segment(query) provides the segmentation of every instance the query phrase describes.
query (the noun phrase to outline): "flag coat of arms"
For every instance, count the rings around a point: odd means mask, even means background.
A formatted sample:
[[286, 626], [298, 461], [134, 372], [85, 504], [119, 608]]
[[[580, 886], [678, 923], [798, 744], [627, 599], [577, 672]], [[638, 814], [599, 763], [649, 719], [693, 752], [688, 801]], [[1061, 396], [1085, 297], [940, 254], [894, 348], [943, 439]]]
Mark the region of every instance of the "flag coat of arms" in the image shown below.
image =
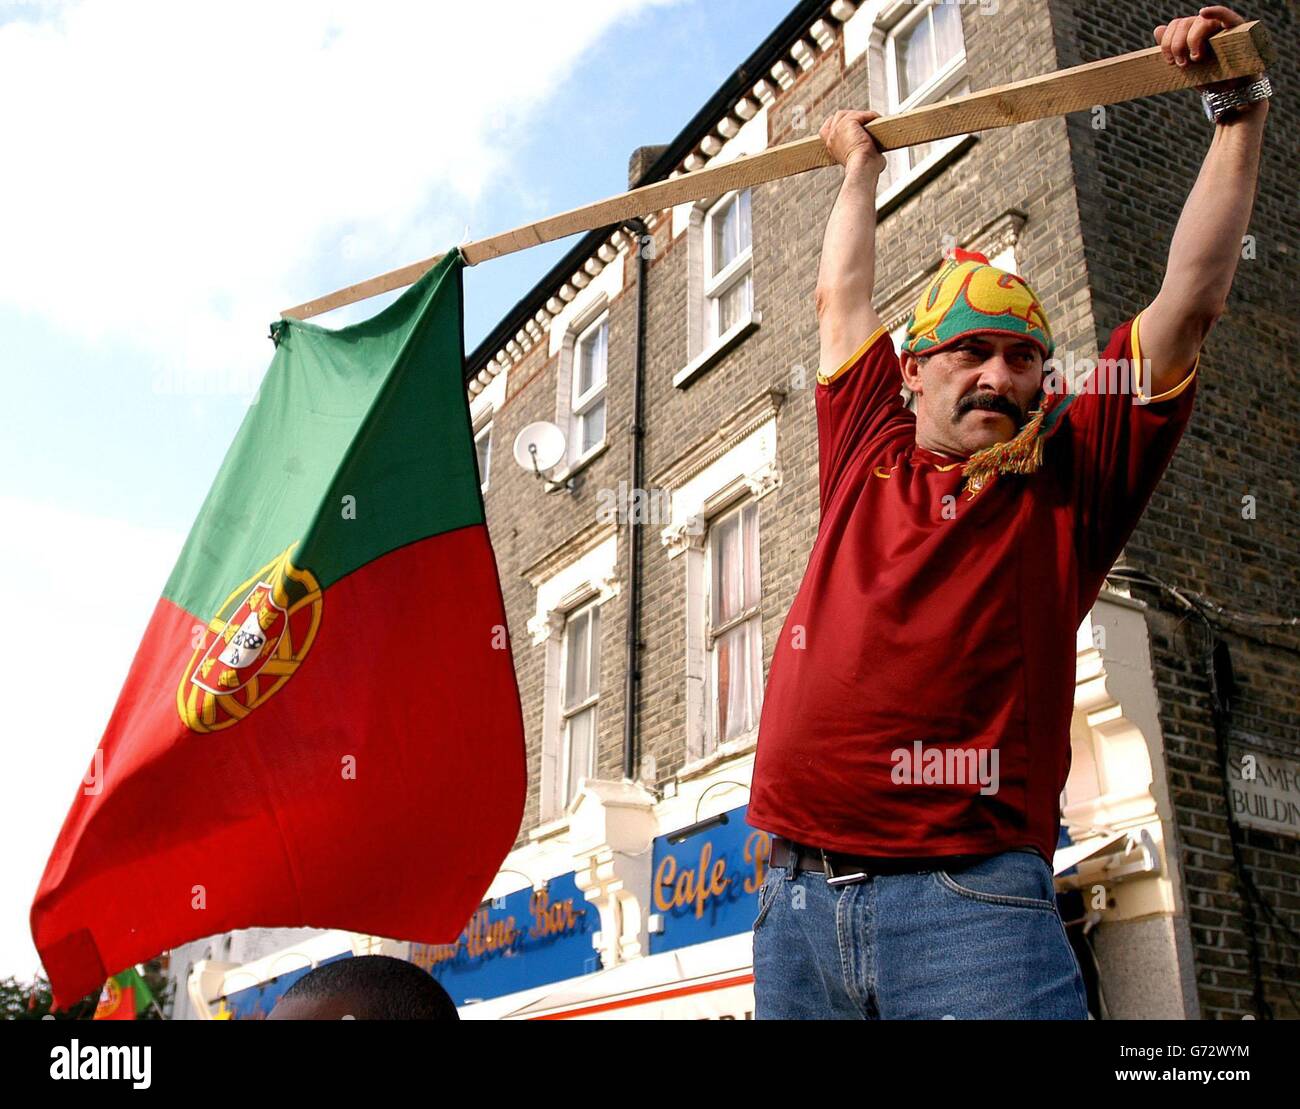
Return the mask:
[[148, 624], [95, 757], [52, 851], [32, 908], [33, 934], [59, 1006], [101, 987], [110, 972], [199, 937], [247, 926], [321, 926], [423, 942], [454, 942], [513, 843], [522, 815], [526, 780], [522, 717], [500, 585], [486, 525], [463, 373], [462, 255], [454, 248], [399, 299], [369, 320], [334, 331], [296, 319], [276, 322], [276, 352]]
[[102, 989], [98, 1003], [93, 1015], [92, 1020], [133, 1020], [154, 1002], [152, 992], [143, 978], [134, 967], [107, 979]]

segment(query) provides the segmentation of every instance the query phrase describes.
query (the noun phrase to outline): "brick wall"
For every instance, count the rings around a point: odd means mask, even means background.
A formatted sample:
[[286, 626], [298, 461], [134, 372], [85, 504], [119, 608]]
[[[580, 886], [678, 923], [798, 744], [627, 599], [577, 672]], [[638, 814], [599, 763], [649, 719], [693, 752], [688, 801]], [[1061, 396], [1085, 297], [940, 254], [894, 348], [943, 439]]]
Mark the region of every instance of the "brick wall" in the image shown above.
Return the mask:
[[[510, 369], [506, 399], [493, 415], [493, 459], [485, 502], [488, 525], [498, 562], [524, 716], [530, 789], [519, 841], [538, 823], [545, 649], [533, 646], [526, 624], [535, 611], [536, 594], [524, 571], [562, 542], [596, 522], [596, 490], [617, 487], [619, 479], [629, 480], [631, 454], [629, 433], [635, 317], [634, 264], [625, 267], [626, 292], [612, 301], [610, 312], [607, 435], [609, 448], [576, 476], [576, 493], [544, 493], [542, 483], [514, 463], [509, 454], [516, 434], [529, 422], [555, 419], [557, 359], [547, 358], [547, 342], [536, 344], [523, 361]], [[626, 592], [601, 607], [601, 674], [600, 678], [598, 776], [616, 779], [622, 776], [621, 760]], [[619, 537], [620, 574], [626, 579], [626, 545], [622, 531]]]
[[[1299, 324], [1295, 313], [1300, 222], [1295, 199], [1300, 167], [1295, 100], [1282, 92], [1271, 105], [1260, 186], [1252, 226], [1258, 257], [1241, 262], [1228, 307], [1203, 349], [1195, 410], [1181, 445], [1126, 551], [1126, 564], [1241, 613], [1295, 615], [1300, 507], [1295, 476], [1300, 468]], [[1170, 862], [1181, 867], [1191, 925], [1203, 1017], [1264, 1016], [1254, 996], [1250, 934], [1254, 935], [1264, 1002], [1275, 1017], [1296, 1017], [1300, 860], [1297, 841], [1248, 829], [1238, 833], [1242, 866], [1276, 915], [1245, 902], [1235, 870], [1217, 750], [1203, 626], [1165, 593], [1135, 590], [1153, 609], [1149, 619], [1171, 795], [1183, 851]], [[1186, 92], [1110, 107], [1101, 130], [1085, 112], [1067, 121], [1098, 339], [1149, 302], [1159, 289], [1173, 229], [1212, 136], [1195, 93]], [[1228, 645], [1238, 688], [1225, 734], [1230, 742], [1295, 757], [1300, 748], [1300, 640], [1294, 631], [1256, 631], [1225, 621], [1218, 634]], [[1152, 44], [1152, 28], [1174, 16], [1194, 14], [1195, 5], [1050, 1], [1061, 67]], [[1278, 91], [1296, 87], [1294, 9], [1279, 0], [1236, 8], [1267, 23], [1283, 55], [1271, 72]], [[1255, 519], [1242, 518], [1245, 495], [1255, 497]]]

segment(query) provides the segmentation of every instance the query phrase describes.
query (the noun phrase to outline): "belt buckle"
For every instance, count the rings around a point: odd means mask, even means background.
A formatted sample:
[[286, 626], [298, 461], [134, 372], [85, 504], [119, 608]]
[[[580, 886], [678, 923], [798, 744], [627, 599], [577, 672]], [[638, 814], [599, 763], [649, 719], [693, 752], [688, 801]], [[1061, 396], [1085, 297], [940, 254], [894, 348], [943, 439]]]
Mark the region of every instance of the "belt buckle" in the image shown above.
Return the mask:
[[828, 886], [836, 887], [856, 883], [866, 880], [869, 876], [866, 872], [861, 871], [835, 876], [830, 857], [825, 849], [818, 849], [822, 859], [823, 869]]

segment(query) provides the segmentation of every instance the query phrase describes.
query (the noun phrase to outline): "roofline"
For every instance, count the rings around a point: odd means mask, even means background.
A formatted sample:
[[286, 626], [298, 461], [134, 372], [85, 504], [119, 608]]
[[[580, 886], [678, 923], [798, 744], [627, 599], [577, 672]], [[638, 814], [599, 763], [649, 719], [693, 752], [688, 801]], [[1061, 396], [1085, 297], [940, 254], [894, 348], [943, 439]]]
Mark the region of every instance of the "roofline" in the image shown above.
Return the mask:
[[[757, 48], [724, 82], [679, 132], [659, 157], [646, 169], [633, 187], [638, 187], [667, 176], [695, 147], [701, 134], [711, 129], [719, 115], [724, 114], [787, 53], [790, 45], [830, 7], [829, 0], [800, 0]], [[619, 224], [615, 223], [586, 233], [516, 304], [466, 358], [465, 377], [467, 385], [479, 373], [483, 366], [523, 328], [545, 301], [600, 247]]]

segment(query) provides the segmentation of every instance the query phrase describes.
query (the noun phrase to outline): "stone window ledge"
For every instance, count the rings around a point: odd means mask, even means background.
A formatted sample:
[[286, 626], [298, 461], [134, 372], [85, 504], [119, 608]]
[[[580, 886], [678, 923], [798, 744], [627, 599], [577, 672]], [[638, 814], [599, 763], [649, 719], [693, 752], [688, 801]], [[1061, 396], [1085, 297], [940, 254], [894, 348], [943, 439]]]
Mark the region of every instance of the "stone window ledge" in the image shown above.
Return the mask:
[[978, 136], [969, 134], [962, 137], [950, 147], [928, 161], [903, 180], [892, 186], [877, 200], [877, 217], [879, 221], [928, 184], [954, 160], [971, 148], [978, 140]]
[[549, 476], [549, 480], [555, 483], [562, 484], [570, 478], [575, 476], [604, 454], [609, 449], [610, 443], [607, 436], [604, 441], [585, 455], [577, 459], [573, 463]]
[[760, 327], [762, 317], [760, 311], [752, 311], [748, 316], [741, 320], [721, 336], [674, 375], [673, 385], [682, 389]]
[[535, 843], [555, 837], [568, 831], [570, 826], [569, 816], [567, 814], [558, 818], [543, 822], [528, 832], [528, 838], [531, 843]]
[[710, 754], [685, 763], [675, 776], [678, 782], [684, 782], [707, 774], [717, 769], [723, 764], [738, 759], [755, 751], [757, 743], [758, 730], [756, 727], [738, 737], [721, 745]]

